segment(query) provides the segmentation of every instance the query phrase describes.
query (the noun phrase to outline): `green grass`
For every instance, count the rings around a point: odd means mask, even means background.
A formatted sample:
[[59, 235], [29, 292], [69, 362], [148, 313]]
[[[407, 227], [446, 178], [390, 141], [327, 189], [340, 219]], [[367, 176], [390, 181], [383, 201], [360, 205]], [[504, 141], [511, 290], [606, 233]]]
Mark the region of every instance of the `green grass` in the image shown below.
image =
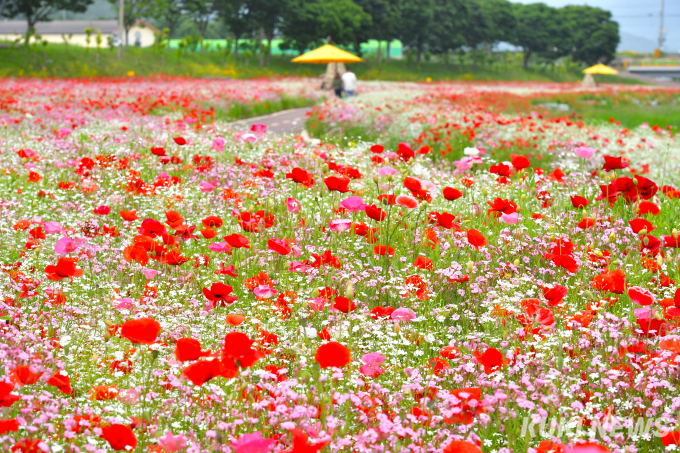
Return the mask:
[[[259, 68], [257, 56], [248, 53], [237, 58], [216, 50], [208, 50], [203, 53], [169, 50], [131, 48], [125, 51], [122, 60], [118, 60], [116, 51], [108, 48], [97, 49], [93, 47], [88, 49], [60, 44], [49, 44], [45, 46], [35, 47], [28, 51], [21, 47], [0, 48], [0, 76], [59, 77], [126, 76], [131, 70], [136, 75], [144, 76], [162, 74], [177, 76], [245, 78], [276, 75], [320, 76], [326, 68], [322, 65], [302, 65], [291, 63], [289, 57], [273, 56], [269, 65]], [[365, 80], [437, 81], [444, 80], [490, 81], [494, 80], [555, 81], [578, 81], [582, 77], [574, 67], [534, 67], [524, 70], [518, 62], [515, 55], [507, 55], [487, 65], [475, 65], [468, 60], [448, 63], [436, 61], [417, 63], [404, 60], [393, 60], [379, 64], [374, 60], [368, 59], [365, 63], [351, 65], [358, 77]]]

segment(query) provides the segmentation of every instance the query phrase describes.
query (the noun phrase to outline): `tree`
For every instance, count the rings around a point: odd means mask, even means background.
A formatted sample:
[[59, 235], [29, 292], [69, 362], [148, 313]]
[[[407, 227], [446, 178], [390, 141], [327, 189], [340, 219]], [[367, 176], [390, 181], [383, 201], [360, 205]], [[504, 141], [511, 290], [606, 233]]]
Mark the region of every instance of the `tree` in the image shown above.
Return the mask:
[[[151, 0], [125, 0], [124, 5], [124, 18], [123, 23], [126, 49], [129, 47], [129, 31], [133, 25], [143, 18], [153, 16], [154, 4]], [[119, 0], [108, 0], [114, 7], [117, 13], [119, 9]]]
[[18, 0], [0, 1], [3, 5], [3, 15], [12, 18], [21, 15], [25, 17], [27, 22], [27, 32], [25, 42], [26, 47], [36, 23], [50, 20], [50, 16], [57, 11], [64, 10], [74, 12], [85, 12], [93, 0]]
[[169, 40], [173, 35], [182, 18], [182, 0], [153, 0], [152, 7], [149, 15], [159, 21], [162, 27], [168, 29], [168, 47], [169, 45]]
[[370, 26], [370, 16], [363, 11], [360, 6], [349, 0], [286, 0], [283, 12], [283, 22], [281, 26], [281, 30], [291, 46], [301, 53], [312, 45], [319, 42], [329, 35], [335, 44], [356, 44], [356, 36], [363, 27]]
[[[354, 0], [354, 2], [362, 8], [372, 19], [372, 25], [369, 27], [362, 27], [363, 34], [365, 37], [361, 42], [370, 38], [378, 40], [378, 49], [377, 53], [378, 63], [382, 62], [382, 40], [391, 40], [399, 23], [401, 14], [400, 9], [401, 6], [399, 1], [389, 0]], [[358, 39], [363, 38], [357, 33]]]
[[489, 49], [499, 42], [510, 42], [515, 34], [517, 22], [513, 9], [512, 4], [506, 0], [475, 0], [478, 1], [487, 18], [487, 23], [491, 26], [487, 29], [484, 41]]
[[435, 53], [448, 55], [449, 51], [458, 49], [466, 43], [466, 32], [469, 28], [469, 3], [465, 0], [435, 0], [434, 7], [434, 16], [437, 19], [432, 22], [431, 33], [430, 46]]
[[422, 54], [430, 39], [430, 33], [433, 23], [435, 15], [435, 0], [403, 0], [402, 5], [402, 16], [401, 27], [399, 31], [399, 35], [403, 43], [416, 50], [417, 63], [420, 63]]
[[192, 19], [197, 29], [201, 39], [200, 47], [202, 53], [204, 49], [203, 42], [209, 23], [216, 17], [218, 9], [218, 0], [184, 0], [183, 4], [184, 10]]
[[267, 66], [270, 62], [271, 52], [271, 45], [276, 31], [282, 22], [283, 4], [282, 0], [251, 0], [250, 3], [254, 24], [259, 28], [258, 42], [260, 51], [259, 56], [261, 67], [263, 57], [264, 49], [261, 43], [263, 38], [267, 40]]
[[[565, 43], [564, 36], [565, 27], [559, 25], [560, 19], [556, 9], [549, 7], [542, 3], [534, 3], [530, 4], [513, 4], [513, 8], [517, 22], [513, 44], [522, 47], [524, 54], [523, 66], [526, 70], [530, 58], [534, 53], [538, 53], [544, 56], [550, 56], [554, 49], [559, 49]], [[556, 50], [552, 55], [559, 54]]]
[[217, 13], [228, 27], [235, 38], [234, 57], [238, 56], [240, 38], [254, 29], [254, 18], [252, 14], [249, 2], [242, 0], [218, 0], [215, 5]]
[[606, 63], [615, 57], [617, 47], [620, 40], [618, 23], [613, 21], [610, 12], [595, 7], [574, 5], [561, 8], [561, 14], [569, 29], [572, 61], [581, 62], [591, 65], [602, 61]]

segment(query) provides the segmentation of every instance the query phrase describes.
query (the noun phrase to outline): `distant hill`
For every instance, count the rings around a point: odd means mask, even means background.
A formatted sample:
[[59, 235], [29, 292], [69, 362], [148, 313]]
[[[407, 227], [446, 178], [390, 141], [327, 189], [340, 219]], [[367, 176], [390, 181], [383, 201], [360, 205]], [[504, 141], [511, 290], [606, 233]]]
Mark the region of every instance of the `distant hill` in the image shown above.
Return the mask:
[[624, 32], [620, 32], [621, 41], [617, 49], [619, 51], [628, 51], [641, 52], [652, 53], [657, 46], [657, 43], [653, 40], [638, 36], [628, 33]]

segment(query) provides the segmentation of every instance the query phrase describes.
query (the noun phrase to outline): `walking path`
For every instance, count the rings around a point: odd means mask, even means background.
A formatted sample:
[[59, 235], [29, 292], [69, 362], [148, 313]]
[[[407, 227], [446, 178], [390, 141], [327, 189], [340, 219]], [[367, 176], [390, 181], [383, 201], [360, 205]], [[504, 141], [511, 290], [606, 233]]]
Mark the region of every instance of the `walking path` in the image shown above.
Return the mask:
[[267, 132], [286, 134], [284, 133], [300, 133], [304, 130], [306, 118], [306, 113], [311, 110], [311, 107], [300, 108], [281, 111], [273, 114], [241, 120], [233, 123], [235, 125], [242, 124], [249, 129], [254, 124], [263, 124], [267, 126]]

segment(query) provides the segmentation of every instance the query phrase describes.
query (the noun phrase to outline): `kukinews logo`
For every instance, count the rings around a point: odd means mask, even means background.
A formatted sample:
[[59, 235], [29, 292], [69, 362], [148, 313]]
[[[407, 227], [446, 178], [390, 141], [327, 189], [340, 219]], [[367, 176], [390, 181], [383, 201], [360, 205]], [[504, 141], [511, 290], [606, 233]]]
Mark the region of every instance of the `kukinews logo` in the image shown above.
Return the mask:
[[521, 437], [528, 438], [534, 438], [538, 437], [544, 439], [554, 437], [565, 438], [614, 438], [620, 434], [634, 440], [640, 439], [649, 440], [653, 437], [662, 438], [679, 429], [675, 424], [664, 418], [655, 419], [640, 417], [636, 419], [610, 416], [595, 420], [587, 420], [582, 417], [541, 417], [537, 415], [523, 418]]

